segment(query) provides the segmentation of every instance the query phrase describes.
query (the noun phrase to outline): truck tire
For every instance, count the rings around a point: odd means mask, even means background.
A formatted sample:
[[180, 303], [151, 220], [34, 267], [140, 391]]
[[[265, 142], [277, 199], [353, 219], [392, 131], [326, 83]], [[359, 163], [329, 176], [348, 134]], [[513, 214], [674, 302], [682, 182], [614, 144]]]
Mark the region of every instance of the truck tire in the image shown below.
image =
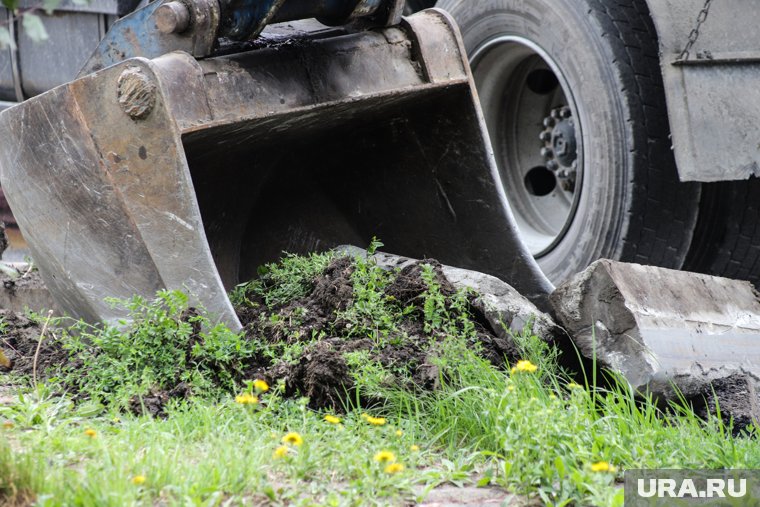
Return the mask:
[[518, 2], [508, 0], [441, 0], [435, 5], [448, 11], [460, 26], [506, 193], [523, 238], [547, 276], [557, 284], [597, 259], [606, 258], [680, 269], [684, 263], [697, 219], [700, 184], [679, 182], [670, 143], [668, 120], [659, 63], [657, 35], [644, 0], [529, 0]]
[[713, 275], [748, 280], [760, 289], [760, 179], [753, 177], [746, 181], [729, 181], [703, 184], [702, 200], [693, 242], [683, 269]]

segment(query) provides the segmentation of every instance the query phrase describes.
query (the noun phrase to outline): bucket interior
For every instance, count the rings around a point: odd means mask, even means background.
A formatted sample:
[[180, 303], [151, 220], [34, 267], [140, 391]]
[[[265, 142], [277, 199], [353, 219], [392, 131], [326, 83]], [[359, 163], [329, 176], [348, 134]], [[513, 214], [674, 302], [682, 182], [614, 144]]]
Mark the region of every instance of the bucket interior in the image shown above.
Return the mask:
[[226, 288], [255, 277], [259, 265], [279, 259], [283, 252], [300, 253], [325, 250], [341, 244], [368, 245], [373, 235], [384, 241], [386, 251], [417, 258], [434, 257], [445, 263], [467, 267], [480, 266], [479, 257], [488, 252], [487, 236], [497, 234], [504, 207], [492, 182], [491, 163], [469, 87], [430, 88], [423, 93], [384, 95], [358, 101], [344, 101], [315, 109], [305, 109], [263, 119], [240, 122], [184, 134], [183, 142], [211, 252]]

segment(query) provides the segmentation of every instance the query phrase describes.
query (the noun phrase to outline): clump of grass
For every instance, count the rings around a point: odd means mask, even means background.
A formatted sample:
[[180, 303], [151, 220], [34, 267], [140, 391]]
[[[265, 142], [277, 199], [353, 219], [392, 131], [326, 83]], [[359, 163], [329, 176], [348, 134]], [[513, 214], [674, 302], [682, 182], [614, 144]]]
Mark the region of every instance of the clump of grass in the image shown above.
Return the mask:
[[639, 397], [622, 378], [610, 373], [612, 387], [603, 389], [590, 385], [581, 386], [572, 381], [562, 372], [557, 363], [558, 352], [535, 336], [524, 334], [515, 337], [520, 344], [526, 367], [503, 371], [494, 368], [455, 338], [442, 351], [441, 360], [446, 362], [448, 375], [439, 391], [428, 393], [397, 392], [390, 399], [389, 412], [400, 418], [415, 421], [447, 449], [471, 448], [493, 458], [488, 482], [500, 485], [522, 494], [539, 496], [547, 505], [622, 505], [624, 491], [614, 486], [626, 468], [751, 468], [760, 465], [760, 453], [751, 434], [735, 439], [718, 415], [706, 421], [699, 419], [682, 399], [672, 402], [667, 413], [660, 409], [652, 397]]
[[234, 333], [222, 324], [212, 324], [204, 314], [188, 307], [188, 296], [178, 291], [160, 291], [152, 302], [137, 296], [126, 302], [114, 302], [126, 306], [131, 318], [118, 326], [95, 327], [80, 322], [69, 328], [62, 329], [60, 341], [70, 357], [69, 363], [63, 364], [55, 380], [65, 388], [95, 400], [107, 401], [118, 406], [125, 406], [132, 397], [146, 394], [151, 390], [171, 390], [183, 382], [198, 396], [214, 398], [234, 390], [245, 363], [253, 355], [253, 350], [242, 334]]
[[0, 505], [11, 507], [32, 505], [36, 497], [36, 493], [42, 486], [38, 467], [40, 463], [34, 463], [32, 456], [13, 453], [8, 442], [0, 438]]
[[314, 279], [323, 272], [335, 257], [335, 252], [329, 251], [322, 253], [315, 253], [305, 256], [286, 254], [279, 262], [267, 264], [259, 268], [257, 279], [238, 285], [230, 294], [230, 299], [234, 306], [251, 306], [263, 302], [269, 309], [286, 304], [296, 299], [306, 296], [313, 288]]

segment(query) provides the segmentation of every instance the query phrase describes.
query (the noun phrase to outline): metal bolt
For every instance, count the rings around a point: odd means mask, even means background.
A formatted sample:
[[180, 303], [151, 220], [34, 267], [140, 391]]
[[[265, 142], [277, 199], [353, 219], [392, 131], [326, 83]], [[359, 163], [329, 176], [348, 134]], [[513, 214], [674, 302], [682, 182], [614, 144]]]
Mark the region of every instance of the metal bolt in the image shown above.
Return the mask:
[[539, 137], [541, 141], [546, 142], [550, 140], [551, 140], [551, 133], [545, 131], [541, 133]]
[[174, 0], [165, 3], [157, 8], [154, 14], [156, 27], [161, 32], [166, 34], [177, 33], [181, 33], [189, 27], [190, 23], [190, 13], [186, 5], [181, 2]]
[[569, 118], [572, 114], [572, 112], [570, 108], [566, 106], [562, 108], [560, 112], [560, 116], [563, 118]]
[[549, 127], [554, 127], [556, 123], [554, 119], [555, 118], [548, 117], [546, 118], [545, 118], [543, 123], [544, 127], [551, 128]]
[[556, 108], [551, 111], [551, 117], [557, 119], [561, 118], [560, 117], [560, 113], [559, 109], [556, 109]]
[[559, 168], [559, 164], [554, 160], [551, 160], [547, 162], [546, 167], [551, 171], [555, 171]]
[[542, 157], [547, 158], [547, 159], [552, 157], [553, 155], [553, 151], [551, 148], [545, 147], [541, 149], [540, 153]]
[[155, 105], [156, 99], [156, 86], [148, 76], [139, 67], [131, 66], [122, 72], [118, 80], [118, 101], [125, 113], [129, 115], [132, 119], [143, 119], [149, 115]]

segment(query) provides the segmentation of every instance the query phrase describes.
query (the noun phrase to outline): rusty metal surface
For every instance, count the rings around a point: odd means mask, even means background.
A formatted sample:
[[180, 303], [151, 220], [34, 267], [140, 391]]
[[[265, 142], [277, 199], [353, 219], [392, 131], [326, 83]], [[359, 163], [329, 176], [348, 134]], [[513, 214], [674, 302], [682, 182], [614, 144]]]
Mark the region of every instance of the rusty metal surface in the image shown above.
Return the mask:
[[220, 19], [219, 3], [215, 0], [194, 0], [185, 4], [190, 11], [189, 16], [192, 21], [189, 27], [180, 33], [166, 33], [159, 30], [156, 25], [157, 12], [168, 2], [159, 0], [151, 3], [140, 9], [116, 21], [78, 73], [79, 78], [127, 59], [136, 57], [155, 58], [173, 51], [185, 51], [196, 57], [203, 57], [209, 55], [215, 46]]
[[164, 0], [150, 3], [135, 12], [116, 21], [79, 72], [78, 78], [127, 59], [137, 57], [155, 58], [172, 51], [185, 51], [197, 58], [208, 57], [216, 46], [218, 36], [238, 41], [257, 38], [269, 23], [315, 18], [332, 25], [344, 25], [361, 19], [365, 25], [356, 28], [371, 26], [387, 26], [399, 23], [403, 0], [289, 0], [185, 0]]
[[690, 46], [688, 59], [685, 63], [678, 60], [691, 38], [704, 0], [649, 0], [648, 4], [657, 28], [662, 55], [661, 59], [674, 151], [681, 180], [712, 181], [747, 178], [753, 175], [760, 176], [760, 146], [755, 139], [757, 119], [760, 115], [760, 89], [757, 85], [760, 80], [760, 32], [756, 27], [760, 8], [756, 2], [747, 0], [722, 0], [711, 4], [707, 18], [699, 27], [698, 35]]
[[366, 245], [374, 234], [383, 239], [387, 250], [414, 257], [435, 257], [448, 264], [484, 271], [506, 280], [542, 307], [551, 286], [520, 242], [492, 156], [461, 42], [450, 18], [441, 11], [430, 11], [413, 16], [403, 27], [325, 38], [305, 39], [241, 54], [198, 61], [181, 51], [153, 59], [131, 59], [48, 92], [0, 114], [0, 136], [10, 141], [0, 145], [0, 179], [48, 287], [64, 311], [91, 321], [119, 319], [125, 316], [102, 301], [106, 297], [151, 296], [158, 288], [183, 289], [221, 321], [240, 328], [224, 290], [255, 275], [257, 265], [278, 258], [282, 251], [303, 252], [349, 243]]

